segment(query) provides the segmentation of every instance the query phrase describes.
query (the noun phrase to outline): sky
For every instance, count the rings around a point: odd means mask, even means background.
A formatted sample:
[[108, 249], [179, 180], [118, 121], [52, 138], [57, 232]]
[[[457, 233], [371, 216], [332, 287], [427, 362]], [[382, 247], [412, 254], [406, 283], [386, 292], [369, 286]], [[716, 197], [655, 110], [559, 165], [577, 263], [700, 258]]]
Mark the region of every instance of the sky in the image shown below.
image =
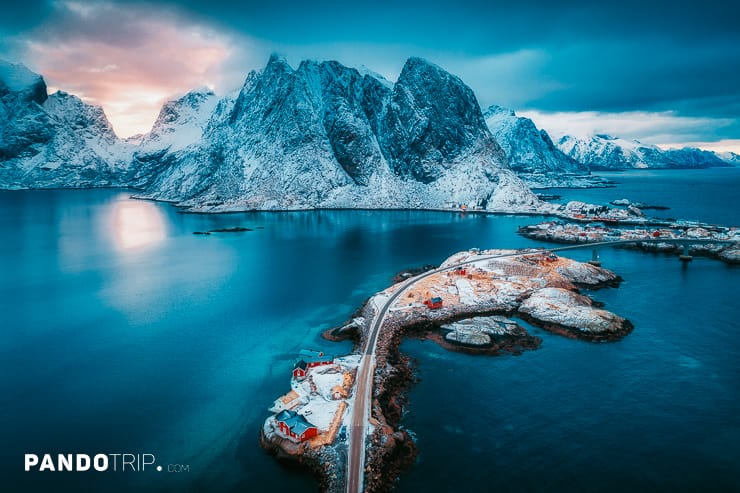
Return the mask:
[[483, 107], [494, 104], [510, 107], [558, 137], [564, 134], [606, 133], [669, 147], [692, 145], [711, 149], [740, 151], [740, 2], [723, 0], [685, 1], [622, 0], [617, 2], [530, 0], [507, 1], [377, 0], [252, 1], [192, 0], [165, 2], [138, 1], [2, 0], [0, 22], [0, 58], [22, 63], [44, 76], [51, 90], [62, 89], [102, 106], [120, 137], [149, 131], [162, 103], [195, 88], [208, 87], [222, 95], [239, 88], [250, 70], [263, 68], [272, 52], [281, 53], [294, 67], [303, 59], [334, 59], [351, 66], [365, 66], [395, 81], [407, 57], [419, 55], [447, 69], [472, 87]]

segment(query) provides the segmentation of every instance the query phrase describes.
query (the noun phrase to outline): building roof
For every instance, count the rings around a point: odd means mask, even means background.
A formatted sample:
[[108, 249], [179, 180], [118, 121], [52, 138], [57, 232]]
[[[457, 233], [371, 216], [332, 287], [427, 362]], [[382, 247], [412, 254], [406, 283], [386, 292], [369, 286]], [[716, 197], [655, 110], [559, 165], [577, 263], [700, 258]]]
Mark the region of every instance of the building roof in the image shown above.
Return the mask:
[[295, 363], [294, 370], [299, 368], [303, 370], [306, 370], [307, 368], [307, 362], [303, 359], [301, 359]]
[[308, 430], [312, 428], [316, 428], [316, 426], [307, 421], [302, 415], [297, 415], [293, 423], [288, 425], [292, 432], [300, 436]]
[[441, 297], [434, 297], [433, 299], [432, 297], [430, 301], [433, 303], [441, 303], [443, 301]]
[[275, 420], [285, 423], [288, 428], [295, 434], [300, 436], [301, 435], [311, 428], [316, 428], [316, 426], [311, 423], [303, 416], [292, 410], [283, 410], [275, 416]]

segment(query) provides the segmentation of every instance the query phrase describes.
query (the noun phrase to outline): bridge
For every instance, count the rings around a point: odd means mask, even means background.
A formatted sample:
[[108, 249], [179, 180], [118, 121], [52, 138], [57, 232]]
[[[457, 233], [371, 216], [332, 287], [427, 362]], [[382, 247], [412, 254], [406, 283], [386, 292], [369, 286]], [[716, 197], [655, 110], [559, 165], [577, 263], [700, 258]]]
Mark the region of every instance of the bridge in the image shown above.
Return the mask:
[[683, 252], [678, 258], [683, 261], [688, 261], [692, 260], [689, 250], [690, 245], [705, 245], [709, 244], [726, 245], [737, 244], [737, 241], [687, 238], [659, 238], [652, 238], [620, 240], [589, 242], [588, 241], [568, 246], [552, 248], [547, 250], [552, 252], [588, 248], [593, 248], [592, 260], [588, 262], [599, 266], [597, 247], [612, 247], [631, 244], [653, 243], [654, 244], [678, 244], [683, 246]]
[[[688, 246], [696, 244], [733, 244], [738, 242], [726, 240], [716, 240], [681, 238], [651, 238], [640, 239], [588, 242], [553, 248], [542, 248], [495, 255], [477, 256], [473, 259], [444, 267], [431, 270], [405, 280], [380, 306], [376, 306], [376, 313], [370, 325], [357, 373], [354, 401], [348, 437], [348, 456], [346, 486], [346, 493], [358, 493], [363, 491], [364, 480], [367, 430], [372, 402], [372, 387], [375, 370], [375, 354], [378, 337], [391, 307], [411, 286], [420, 281], [436, 274], [457, 269], [473, 263], [507, 257], [523, 256], [587, 248], [610, 247], [638, 243], [667, 243], [684, 245], [684, 255], [688, 257]], [[598, 257], [594, 249], [594, 257], [591, 262], [596, 263]]]

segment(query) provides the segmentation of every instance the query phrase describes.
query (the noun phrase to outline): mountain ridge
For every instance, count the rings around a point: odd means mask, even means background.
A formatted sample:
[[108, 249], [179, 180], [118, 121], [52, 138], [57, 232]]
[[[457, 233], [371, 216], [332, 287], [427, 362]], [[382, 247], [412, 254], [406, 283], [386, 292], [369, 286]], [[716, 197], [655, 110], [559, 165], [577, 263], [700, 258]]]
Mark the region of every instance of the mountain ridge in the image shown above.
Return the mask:
[[[502, 107], [490, 106], [484, 115], [473, 91], [458, 77], [421, 58], [409, 57], [395, 83], [365, 68], [355, 69], [336, 62], [304, 60], [294, 70], [283, 57], [272, 55], [263, 69], [250, 71], [240, 89], [220, 98], [207, 88], [192, 91], [165, 103], [149, 133], [119, 140], [101, 108], [62, 91], [48, 95], [44, 79], [21, 64], [0, 63], [0, 188], [23, 188], [122, 186], [138, 188], [142, 197], [173, 202], [195, 211], [263, 210], [322, 208], [447, 208], [459, 205], [497, 211], [536, 209], [541, 204], [510, 167], [518, 171], [529, 186], [594, 186], [585, 166], [562, 152], [562, 141], [555, 146], [546, 131], [538, 129], [532, 121]], [[698, 163], [717, 155], [694, 149], [666, 151], [673, 163], [683, 158]]]
[[664, 169], [685, 169], [732, 166], [731, 162], [724, 160], [714, 152], [690, 147], [678, 149], [663, 149], [651, 144], [645, 144], [637, 140], [624, 139], [604, 134], [596, 134], [586, 137], [576, 137], [565, 134], [556, 144], [562, 152], [574, 159], [582, 162], [592, 170]]

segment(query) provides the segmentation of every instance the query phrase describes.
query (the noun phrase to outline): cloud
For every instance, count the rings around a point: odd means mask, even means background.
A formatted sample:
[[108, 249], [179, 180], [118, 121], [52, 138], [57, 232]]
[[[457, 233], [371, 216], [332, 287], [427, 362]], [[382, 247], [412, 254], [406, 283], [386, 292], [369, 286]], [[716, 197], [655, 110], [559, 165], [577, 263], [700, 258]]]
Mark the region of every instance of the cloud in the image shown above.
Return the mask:
[[492, 104], [513, 107], [519, 107], [536, 98], [544, 98], [549, 94], [562, 88], [562, 84], [552, 78], [545, 72], [545, 68], [551, 61], [551, 56], [543, 50], [525, 49], [508, 53], [468, 58], [449, 56], [441, 56], [439, 64], [457, 75], [473, 89], [480, 103], [484, 108]]
[[545, 112], [534, 110], [517, 112], [522, 116], [532, 119], [539, 128], [544, 128], [555, 140], [566, 134], [578, 136], [586, 136], [596, 134], [606, 134], [629, 139], [634, 139], [658, 145], [682, 145], [683, 143], [716, 140], [716, 136], [711, 134], [711, 129], [720, 129], [731, 126], [735, 123], [734, 119], [679, 116], [671, 112], [621, 112], [617, 113], [587, 112]]
[[[497, 104], [548, 113], [609, 115], [649, 114], [648, 139], [707, 141], [736, 139], [740, 133], [740, 33], [735, 22], [740, 12], [740, 3], [712, 0], [695, 3], [664, 0], [615, 2], [527, 0], [471, 0], [450, 6], [447, 0], [382, 0], [351, 2], [335, 0], [265, 2], [261, 0], [83, 1], [24, 0], [24, 8], [9, 7], [0, 18], [0, 48], [45, 75], [50, 84], [103, 105], [120, 135], [147, 130], [163, 101], [197, 86], [212, 85], [221, 93], [239, 86], [250, 69], [261, 69], [271, 51], [280, 51], [295, 66], [303, 59], [336, 59], [349, 66], [364, 65], [394, 81], [408, 56], [423, 56], [461, 77], [475, 91], [481, 105]], [[627, 118], [621, 134], [637, 134], [639, 121]], [[612, 116], [590, 126], [606, 125], [622, 117]]]
[[56, 15], [16, 42], [28, 64], [44, 75], [49, 85], [78, 95], [85, 101], [103, 106], [118, 135], [125, 136], [148, 131], [164, 101], [197, 87], [208, 86], [224, 92], [238, 86], [248, 70], [242, 70], [239, 78], [225, 67], [263, 63], [265, 50], [248, 37], [214, 28], [191, 18], [185, 18], [176, 11], [142, 6], [128, 7], [106, 2], [81, 3], [68, 1], [55, 3]]

